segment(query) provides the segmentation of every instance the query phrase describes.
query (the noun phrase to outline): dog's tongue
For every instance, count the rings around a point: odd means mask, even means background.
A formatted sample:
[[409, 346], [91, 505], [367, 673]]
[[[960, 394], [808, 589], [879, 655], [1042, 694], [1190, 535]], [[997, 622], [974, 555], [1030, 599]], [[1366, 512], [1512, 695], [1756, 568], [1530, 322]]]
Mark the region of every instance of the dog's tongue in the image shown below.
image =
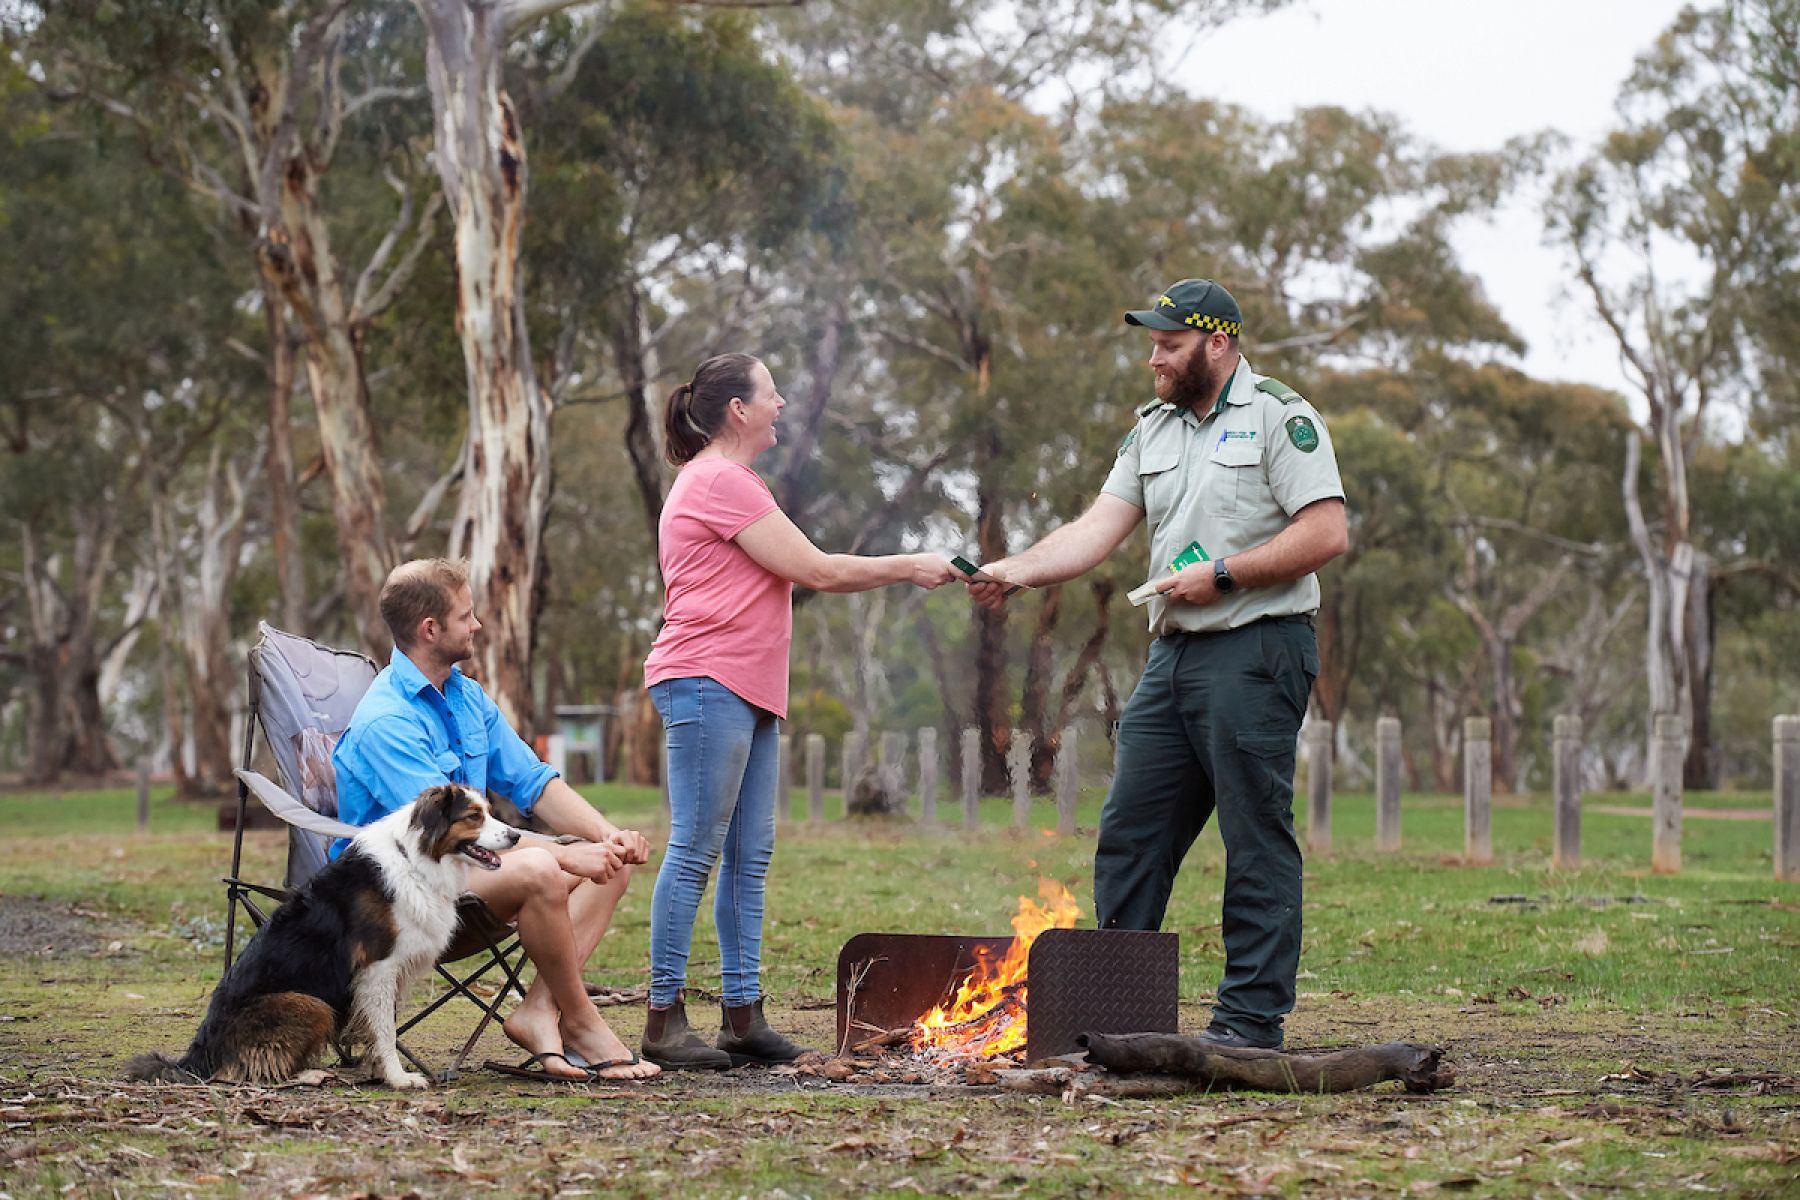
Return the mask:
[[489, 871], [498, 870], [501, 865], [500, 857], [495, 853], [474, 843], [470, 843], [462, 848], [462, 853], [471, 858], [482, 868]]

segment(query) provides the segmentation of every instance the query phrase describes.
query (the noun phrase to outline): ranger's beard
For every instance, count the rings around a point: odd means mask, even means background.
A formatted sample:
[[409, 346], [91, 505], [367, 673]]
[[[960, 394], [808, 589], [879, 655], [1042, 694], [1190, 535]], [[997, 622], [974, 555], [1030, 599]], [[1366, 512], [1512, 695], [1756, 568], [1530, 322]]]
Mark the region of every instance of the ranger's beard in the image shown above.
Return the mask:
[[1182, 373], [1171, 376], [1168, 395], [1163, 399], [1176, 407], [1198, 411], [1202, 405], [1212, 405], [1225, 377], [1224, 365], [1211, 363], [1202, 353], [1197, 353]]

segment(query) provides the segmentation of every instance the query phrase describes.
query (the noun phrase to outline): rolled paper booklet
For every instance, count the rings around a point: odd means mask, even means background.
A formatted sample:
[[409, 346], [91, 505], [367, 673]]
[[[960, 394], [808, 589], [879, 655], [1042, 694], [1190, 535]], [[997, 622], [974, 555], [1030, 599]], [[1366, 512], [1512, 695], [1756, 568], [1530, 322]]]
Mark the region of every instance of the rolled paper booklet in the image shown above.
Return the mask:
[[[1210, 557], [1198, 541], [1193, 541], [1169, 562], [1169, 573], [1174, 574], [1188, 566], [1203, 562], [1210, 561]], [[1141, 606], [1155, 596], [1157, 587], [1161, 580], [1151, 580], [1128, 593], [1127, 599], [1135, 606]]]
[[[950, 563], [967, 576], [977, 582], [997, 584], [1001, 582], [993, 578], [961, 556], [951, 556]], [[1026, 585], [1018, 584], [1013, 584], [1007, 587], [1003, 595], [1009, 597], [1020, 591], [1025, 589]]]

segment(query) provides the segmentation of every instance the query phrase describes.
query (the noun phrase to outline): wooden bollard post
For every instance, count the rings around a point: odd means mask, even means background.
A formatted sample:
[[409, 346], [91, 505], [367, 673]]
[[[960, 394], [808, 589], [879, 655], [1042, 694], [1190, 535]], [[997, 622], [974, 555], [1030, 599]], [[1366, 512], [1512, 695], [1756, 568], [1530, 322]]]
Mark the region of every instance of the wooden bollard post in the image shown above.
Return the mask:
[[137, 766], [137, 776], [136, 803], [137, 829], [141, 832], [147, 832], [149, 828], [150, 770], [150, 759], [147, 754], [139, 758]]
[[793, 818], [792, 790], [791, 785], [792, 735], [782, 734], [778, 741], [777, 813], [779, 818], [790, 822]]
[[1078, 796], [1078, 771], [1077, 764], [1078, 732], [1076, 725], [1070, 724], [1063, 729], [1058, 745], [1056, 761], [1056, 783], [1058, 818], [1058, 833], [1067, 836], [1076, 832], [1076, 808]]
[[1380, 851], [1392, 852], [1400, 850], [1402, 844], [1400, 803], [1401, 751], [1401, 722], [1397, 717], [1386, 716], [1378, 718], [1376, 725], [1376, 780], [1377, 802], [1376, 825], [1376, 848]]
[[1309, 819], [1307, 843], [1309, 851], [1330, 851], [1332, 843], [1331, 813], [1333, 722], [1317, 719], [1306, 727], [1305, 738], [1308, 745], [1308, 775]]
[[1491, 807], [1492, 763], [1491, 754], [1491, 720], [1483, 717], [1465, 718], [1463, 752], [1465, 773], [1465, 837], [1464, 860], [1471, 864], [1487, 864], [1492, 862]]
[[1582, 720], [1575, 715], [1557, 715], [1553, 722], [1554, 867], [1567, 870], [1577, 869], [1581, 864], [1581, 786]]
[[842, 750], [840, 787], [842, 800], [842, 809], [839, 816], [848, 817], [852, 788], [856, 777], [863, 767], [865, 735], [852, 729], [845, 734]]
[[1777, 881], [1800, 882], [1800, 715], [1776, 716], [1773, 725], [1774, 773], [1774, 874]]
[[1678, 715], [1658, 714], [1654, 724], [1652, 873], [1678, 873], [1681, 868], [1682, 782], [1684, 724]]
[[981, 756], [980, 731], [972, 728], [963, 730], [960, 735], [961, 757], [961, 794], [965, 828], [972, 830], [979, 826], [979, 787], [981, 772]]
[[808, 793], [808, 817], [813, 822], [822, 822], [824, 817], [825, 737], [821, 734], [813, 733], [806, 736], [806, 769]]
[[921, 822], [929, 824], [937, 821], [936, 801], [936, 789], [938, 769], [937, 742], [937, 730], [931, 726], [919, 729], [918, 740], [919, 788], [921, 807]]
[[1030, 734], [1015, 730], [1012, 734], [1007, 757], [1007, 761], [1013, 801], [1013, 826], [1019, 829], [1027, 828], [1030, 820], [1030, 767], [1032, 756], [1033, 740]]

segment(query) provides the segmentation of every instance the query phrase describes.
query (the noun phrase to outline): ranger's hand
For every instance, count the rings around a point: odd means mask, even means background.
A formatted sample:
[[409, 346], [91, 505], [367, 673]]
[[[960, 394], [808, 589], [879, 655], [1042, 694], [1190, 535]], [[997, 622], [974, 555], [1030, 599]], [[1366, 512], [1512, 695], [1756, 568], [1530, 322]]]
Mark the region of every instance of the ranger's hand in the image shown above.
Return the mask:
[[1006, 559], [995, 563], [984, 565], [980, 568], [982, 574], [988, 576], [991, 582], [968, 581], [969, 594], [976, 603], [987, 609], [998, 611], [1004, 607], [1007, 595], [1008, 585], [1018, 582], [1010, 575], [1012, 569]]
[[1159, 582], [1156, 590], [1169, 601], [1201, 606], [1213, 603], [1220, 598], [1214, 582], [1214, 564], [1210, 561], [1204, 561], [1189, 566]]

